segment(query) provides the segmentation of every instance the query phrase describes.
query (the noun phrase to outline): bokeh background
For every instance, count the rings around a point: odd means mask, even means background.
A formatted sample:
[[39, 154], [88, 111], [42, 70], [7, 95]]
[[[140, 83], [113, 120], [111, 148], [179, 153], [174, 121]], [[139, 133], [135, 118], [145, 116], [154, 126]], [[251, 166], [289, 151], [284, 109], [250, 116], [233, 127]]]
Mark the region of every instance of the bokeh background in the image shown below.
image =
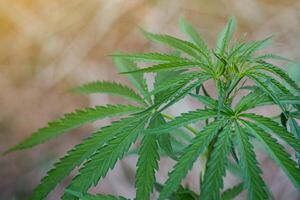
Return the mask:
[[[181, 0], [44, 0], [0, 0], [0, 148], [1, 152], [23, 139], [36, 129], [45, 126], [47, 122], [75, 109], [98, 104], [119, 102], [119, 99], [113, 99], [104, 95], [78, 96], [67, 93], [68, 88], [96, 79], [124, 81], [116, 71], [109, 55], [117, 50], [129, 52], [146, 51], [150, 49], [160, 49], [160, 47], [149, 43], [138, 30], [139, 25], [153, 32], [168, 33], [182, 37], [177, 27], [179, 17], [184, 16], [192, 22], [202, 34], [210, 46], [213, 47], [217, 33], [226, 22], [229, 16], [235, 16], [238, 21], [238, 34], [247, 33], [248, 39], [259, 39], [275, 33], [274, 45], [267, 50], [298, 61], [300, 57], [300, 0]], [[14, 153], [0, 158], [0, 200], [12, 200], [26, 199], [40, 179], [58, 158], [69, 149], [90, 133], [95, 125], [91, 125], [72, 132], [62, 137], [28, 151]], [[134, 174], [136, 158], [130, 157], [118, 163], [116, 170], [110, 172], [107, 178], [91, 191], [122, 195], [129, 197], [134, 197]], [[262, 152], [258, 157], [264, 169], [264, 175], [276, 199], [289, 200], [300, 199], [299, 195], [280, 170]], [[162, 181], [166, 178], [168, 169], [174, 164], [170, 160], [162, 159], [162, 169], [158, 176], [158, 180]], [[70, 180], [70, 176], [49, 195], [48, 199], [53, 200], [59, 199], [63, 188]], [[197, 170], [194, 169], [185, 182], [197, 192]], [[290, 64], [285, 66], [295, 79], [300, 79], [299, 66]], [[188, 102], [180, 103], [180, 109], [191, 108], [192, 104]], [[277, 110], [270, 109], [259, 110], [265, 114], [273, 114]], [[236, 181], [231, 178], [227, 178], [226, 185]]]

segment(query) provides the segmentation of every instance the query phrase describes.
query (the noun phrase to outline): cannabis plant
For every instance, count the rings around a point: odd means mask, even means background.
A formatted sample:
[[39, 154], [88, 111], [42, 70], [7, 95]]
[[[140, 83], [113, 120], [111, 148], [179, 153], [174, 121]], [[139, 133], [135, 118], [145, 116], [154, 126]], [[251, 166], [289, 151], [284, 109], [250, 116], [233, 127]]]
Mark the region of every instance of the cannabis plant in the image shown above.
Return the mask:
[[[165, 35], [155, 34], [142, 30], [143, 34], [150, 40], [170, 47], [172, 53], [162, 53], [158, 52], [129, 54], [117, 53], [113, 55], [119, 72], [129, 79], [134, 89], [118, 83], [107, 81], [92, 82], [72, 89], [73, 92], [81, 94], [106, 93], [124, 98], [133, 103], [129, 105], [121, 104], [100, 106], [78, 110], [50, 123], [47, 127], [38, 130], [25, 140], [6, 152], [27, 149], [47, 141], [88, 123], [105, 118], [118, 116], [118, 119], [107, 126], [98, 129], [58, 160], [33, 192], [30, 199], [35, 200], [43, 199], [67, 176], [76, 168], [79, 167], [77, 174], [66, 188], [61, 198], [65, 200], [84, 199], [82, 200], [101, 199], [110, 200], [127, 198], [110, 196], [89, 194], [88, 190], [99, 183], [115, 165], [117, 161], [128, 155], [137, 154], [138, 160], [136, 166], [135, 184], [137, 200], [145, 200], [156, 197], [160, 200], [169, 199], [196, 199], [207, 200], [232, 199], [246, 189], [247, 198], [252, 200], [271, 199], [272, 195], [262, 177], [262, 171], [256, 158], [254, 143], [260, 144], [288, 177], [296, 189], [300, 190], [300, 155], [300, 142], [299, 144], [300, 128], [297, 120], [300, 116], [300, 88], [287, 74], [283, 69], [269, 62], [270, 59], [290, 61], [275, 54], [260, 54], [256, 52], [269, 44], [272, 37], [257, 41], [231, 40], [237, 22], [232, 18], [218, 36], [216, 47], [211, 50], [205, 43], [200, 35], [191, 24], [183, 18], [180, 21], [180, 28], [187, 37], [188, 41]], [[198, 194], [180, 183], [201, 156], [202, 165], [199, 180], [200, 190]], [[201, 106], [175, 117], [168, 115], [166, 110], [188, 96], [200, 102]], [[164, 156], [173, 159], [176, 163], [164, 183], [158, 183], [154, 177], [159, 168], [159, 159]], [[272, 105], [281, 108], [277, 118], [259, 115], [251, 109]], [[225, 190], [223, 180], [227, 171], [239, 177], [240, 183]], [[206, 88], [208, 80], [214, 84], [214, 93]], [[155, 77], [152, 81], [144, 78], [146, 73], [150, 73]], [[283, 145], [289, 146], [290, 154]]]

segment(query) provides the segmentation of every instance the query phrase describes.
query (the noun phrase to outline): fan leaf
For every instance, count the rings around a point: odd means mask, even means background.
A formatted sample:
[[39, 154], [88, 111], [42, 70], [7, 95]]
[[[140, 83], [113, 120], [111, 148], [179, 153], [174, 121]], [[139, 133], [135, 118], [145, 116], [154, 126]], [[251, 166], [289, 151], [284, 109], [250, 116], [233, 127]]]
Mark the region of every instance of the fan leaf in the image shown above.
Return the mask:
[[181, 52], [185, 53], [193, 58], [197, 60], [203, 61], [199, 55], [198, 51], [199, 52], [201, 52], [201, 49], [200, 49], [195, 45], [192, 43], [167, 35], [154, 34], [146, 31], [144, 30], [142, 30], [142, 31], [147, 38], [155, 42], [157, 42], [163, 44], [164, 44]]
[[[142, 116], [137, 117], [125, 126], [120, 131], [117, 136], [108, 141], [106, 145], [99, 149], [98, 149], [80, 169], [78, 175], [74, 177], [67, 189], [78, 191], [84, 194], [92, 185], [92, 184], [96, 185], [98, 183], [99, 179], [105, 177], [109, 169], [113, 168], [118, 160], [122, 158], [129, 149], [132, 143], [134, 143], [138, 135], [142, 132], [146, 122], [149, 116], [142, 115]], [[70, 195], [64, 194], [62, 199], [64, 200], [75, 199], [70, 197]]]
[[75, 197], [79, 198], [81, 200], [129, 200], [123, 197], [115, 197], [111, 195], [103, 195], [99, 194], [95, 195], [88, 194], [84, 194], [70, 190], [66, 190], [67, 193], [74, 196]]
[[278, 67], [272, 64], [265, 62], [259, 62], [259, 65], [255, 66], [254, 69], [257, 70], [261, 69], [272, 73], [277, 76], [281, 78], [282, 79], [294, 89], [299, 95], [300, 93], [300, 88], [295, 81], [291, 78], [290, 77], [285, 71]]
[[198, 101], [202, 103], [206, 106], [211, 109], [217, 110], [218, 104], [218, 102], [214, 99], [210, 97], [201, 95], [193, 94], [191, 94], [191, 96], [198, 100]]
[[125, 58], [130, 60], [148, 62], [178, 62], [183, 61], [188, 59], [182, 57], [170, 54], [156, 53], [138, 53], [136, 54], [115, 54], [112, 56], [116, 57]]
[[261, 81], [258, 77], [251, 75], [248, 76], [258, 85], [261, 90], [262, 90], [271, 97], [274, 102], [278, 105], [279, 105], [283, 112], [285, 113], [287, 112], [285, 107], [280, 101], [278, 97], [278, 95], [277, 97], [275, 93], [274, 95], [274, 93], [268, 86], [265, 82]]
[[66, 114], [63, 118], [50, 122], [47, 127], [39, 129], [35, 132], [29, 137], [22, 142], [18, 144], [14, 147], [8, 150], [6, 153], [13, 151], [30, 148], [34, 146], [45, 142], [64, 133], [88, 123], [108, 117], [116, 116], [133, 112], [139, 111], [142, 109], [137, 107], [128, 105], [109, 105], [105, 106], [97, 106], [94, 108], [87, 108], [83, 110], [76, 110], [75, 112]]
[[[139, 74], [127, 74], [127, 77], [129, 80], [133, 85], [144, 97], [147, 96], [148, 92], [148, 88], [145, 80], [144, 77]], [[135, 63], [128, 59], [123, 58], [119, 57], [114, 57], [114, 61], [120, 73], [128, 71], [134, 71], [139, 69]]]
[[187, 60], [180, 60], [182, 61], [175, 62], [163, 63], [154, 65], [150, 67], [145, 68], [132, 71], [131, 71], [122, 72], [122, 74], [142, 73], [150, 73], [164, 71], [176, 70], [180, 69], [193, 68], [201, 68], [207, 71], [209, 70], [208, 66], [206, 64], [199, 62], [195, 62]]
[[237, 147], [240, 157], [239, 161], [240, 161], [239, 165], [240, 165], [243, 173], [242, 174], [244, 181], [244, 185], [247, 190], [248, 196], [247, 194], [249, 200], [254, 199], [260, 200], [264, 200], [268, 199], [267, 188], [266, 190], [267, 187], [263, 180], [261, 176], [262, 171], [261, 170], [257, 165], [256, 155], [255, 155], [252, 144], [250, 143], [249, 138], [247, 134], [243, 128], [238, 124], [236, 122], [236, 129], [237, 135], [236, 133]]
[[159, 199], [159, 200], [163, 200], [168, 198], [179, 186], [181, 181], [186, 175], [187, 173], [191, 168], [193, 164], [202, 152], [203, 153], [207, 148], [207, 147], [214, 137], [218, 132], [220, 128], [222, 128], [224, 122], [222, 121], [216, 121], [207, 126], [201, 131], [198, 133], [196, 137], [192, 140], [191, 144], [184, 149], [183, 153], [174, 167], [172, 171], [169, 175], [169, 179], [166, 181], [165, 185], [160, 194]]
[[275, 139], [269, 134], [262, 129], [255, 125], [254, 123], [244, 121], [242, 122], [245, 126], [246, 124], [247, 129], [253, 133], [264, 145], [267, 151], [270, 155], [283, 170], [297, 189], [300, 190], [300, 170], [298, 167], [297, 169], [297, 164], [285, 150], [283, 146], [278, 143], [276, 139]]
[[34, 191], [30, 197], [30, 200], [40, 200], [45, 198], [66, 176], [70, 174], [73, 169], [81, 164], [85, 160], [86, 160], [94, 153], [100, 148], [108, 141], [117, 135], [132, 121], [137, 117], [128, 117], [112, 123], [111, 125], [104, 127], [99, 131], [96, 132], [89, 137], [85, 139], [82, 143], [75, 146], [74, 148], [67, 152], [67, 154], [54, 164], [54, 166], [41, 181], [41, 183], [36, 187]]
[[[255, 88], [255, 89], [242, 98], [237, 104], [235, 109], [237, 113], [238, 113], [254, 108], [259, 106], [274, 105], [276, 102], [267, 94], [262, 90], [259, 88]], [[294, 105], [300, 105], [300, 101], [299, 97], [287, 94], [283, 95], [279, 93], [280, 94], [275, 94], [276, 97], [278, 97], [278, 101], [283, 105], [291, 104]]]
[[260, 55], [256, 57], [255, 58], [256, 61], [260, 61], [264, 60], [263, 61], [267, 59], [278, 60], [290, 62], [295, 62], [287, 58], [274, 54], [262, 54], [264, 55]]
[[123, 97], [124, 98], [131, 101], [135, 101], [139, 103], [144, 103], [143, 99], [135, 92], [130, 88], [126, 86], [122, 85], [118, 83], [106, 81], [96, 81], [94, 82], [88, 83], [78, 87], [71, 89], [71, 93], [72, 92], [80, 94], [102, 93], [106, 93], [114, 95]]
[[163, 125], [156, 127], [157, 128], [147, 129], [145, 132], [148, 134], [161, 134], [165, 132], [168, 132], [186, 125], [197, 122], [201, 120], [205, 120], [209, 118], [212, 118], [217, 116], [217, 112], [213, 110], [206, 109], [206, 110], [197, 109], [197, 110], [186, 113], [181, 114], [181, 116], [176, 117], [171, 121], [170, 121]]
[[229, 123], [219, 134], [217, 138], [207, 162], [204, 178], [204, 180], [201, 185], [201, 189], [200, 198], [202, 200], [217, 200], [221, 198], [220, 190], [223, 188], [223, 176], [225, 176], [225, 169], [227, 161], [227, 157], [230, 151], [231, 143], [230, 139], [231, 135], [231, 128]]
[[259, 125], [263, 126], [263, 127], [268, 129], [274, 133], [277, 136], [284, 141], [293, 148], [296, 152], [300, 153], [300, 143], [298, 139], [294, 137], [292, 133], [287, 132], [285, 128], [279, 125], [277, 122], [273, 121], [269, 118], [262, 116], [250, 113], [246, 113], [241, 115], [243, 117], [249, 118]]
[[236, 26], [236, 22], [235, 18], [230, 18], [227, 24], [224, 29], [220, 32], [218, 37], [216, 51], [218, 54], [223, 55], [225, 51], [228, 46], [231, 39]]
[[202, 54], [205, 59], [210, 63], [210, 54], [209, 50], [207, 46], [200, 35], [192, 25], [192, 24], [187, 21], [184, 17], [181, 17], [179, 21], [179, 25], [181, 29], [181, 31], [187, 35], [192, 42], [200, 48], [198, 50], [200, 54]]
[[232, 200], [238, 196], [244, 189], [244, 184], [242, 183], [239, 184], [226, 190], [222, 193], [221, 200]]
[[139, 152], [139, 158], [137, 163], [136, 182], [135, 184], [136, 188], [136, 199], [139, 200], [150, 200], [150, 195], [153, 189], [153, 188], [155, 181], [155, 173], [158, 168], [158, 163], [159, 157], [158, 150], [157, 137], [153, 135], [146, 134], [143, 139], [141, 143], [141, 146]]

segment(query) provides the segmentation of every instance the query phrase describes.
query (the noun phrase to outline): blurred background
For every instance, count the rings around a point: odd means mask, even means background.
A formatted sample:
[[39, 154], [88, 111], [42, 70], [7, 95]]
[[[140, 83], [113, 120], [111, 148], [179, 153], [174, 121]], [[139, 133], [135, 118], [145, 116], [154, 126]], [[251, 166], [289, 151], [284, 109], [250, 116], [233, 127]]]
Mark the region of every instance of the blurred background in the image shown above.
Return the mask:
[[[238, 34], [247, 33], [248, 39], [259, 39], [275, 33], [274, 45], [267, 50], [271, 52], [280, 54], [296, 61], [300, 61], [300, 0], [294, 0], [184, 0], [84, 0], [0, 0], [0, 148], [1, 152], [28, 136], [36, 129], [45, 126], [48, 121], [62, 116], [63, 113], [72, 111], [76, 108], [81, 108], [98, 104], [112, 103], [120, 101], [104, 95], [80, 96], [73, 95], [66, 92], [68, 88], [96, 79], [125, 81], [116, 71], [109, 55], [117, 50], [129, 52], [144, 51], [161, 48], [145, 40], [137, 28], [141, 26], [150, 31], [171, 34], [179, 37], [183, 37], [178, 28], [178, 18], [183, 15], [196, 26], [211, 47], [213, 47], [217, 33], [226, 22], [229, 16], [236, 16], [238, 23]], [[93, 126], [87, 126], [31, 150], [11, 154], [0, 158], [0, 200], [17, 200], [26, 199], [55, 161], [64, 153], [92, 131]], [[136, 157], [129, 157], [123, 161], [119, 162], [115, 170], [109, 174], [101, 184], [91, 191], [97, 192], [123, 195], [127, 197], [134, 197], [134, 174]], [[265, 154], [261, 153], [258, 157], [264, 169], [264, 175], [271, 190], [274, 194], [275, 199], [289, 200], [300, 199], [299, 195], [283, 174]], [[161, 162], [162, 169], [158, 175], [158, 180], [162, 182], [167, 176], [167, 172], [174, 163], [164, 158]], [[59, 199], [63, 188], [70, 180], [70, 176], [49, 195], [48, 199], [53, 200]], [[197, 169], [193, 169], [193, 173], [188, 175], [186, 183], [197, 192]], [[299, 65], [285, 65], [294, 78], [300, 80]], [[193, 108], [191, 103], [183, 102], [180, 108]], [[277, 110], [260, 110], [265, 114], [271, 114]], [[226, 178], [226, 185], [236, 181], [230, 178]]]

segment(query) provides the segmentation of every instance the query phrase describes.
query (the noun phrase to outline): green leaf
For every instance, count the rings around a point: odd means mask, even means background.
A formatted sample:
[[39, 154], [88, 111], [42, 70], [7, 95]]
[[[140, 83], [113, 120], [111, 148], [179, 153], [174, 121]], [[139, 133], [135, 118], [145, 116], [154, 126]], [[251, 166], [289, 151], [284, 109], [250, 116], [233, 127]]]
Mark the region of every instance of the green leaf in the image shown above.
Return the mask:
[[[170, 134], [169, 133], [165, 133], [165, 134], [158, 135], [157, 137], [160, 148], [171, 158], [175, 160], [177, 160], [177, 157], [174, 151], [172, 146]], [[159, 115], [155, 118], [154, 123], [155, 125], [152, 127], [157, 127], [166, 123], [166, 122], [162, 116], [160, 115]]]
[[[271, 77], [261, 73], [256, 73], [260, 76], [264, 77], [267, 81], [266, 81], [270, 87], [273, 91], [273, 92], [280, 93], [280, 95], [286, 95], [291, 97], [295, 97], [299, 99], [299, 97], [298, 96], [294, 96], [287, 88], [278, 81], [275, 79]], [[293, 103], [291, 103], [293, 107], [299, 111], [300, 111], [300, 105]], [[288, 117], [288, 115], [285, 111], [285, 117]]]
[[186, 60], [181, 60], [183, 61], [165, 63], [157, 64], [150, 67], [148, 67], [132, 71], [121, 72], [124, 74], [143, 73], [150, 73], [164, 71], [174, 70], [190, 68], [201, 68], [205, 70], [209, 69], [207, 65], [203, 63]]
[[292, 62], [288, 63], [285, 67], [285, 68], [288, 74], [293, 80], [299, 84], [300, 82], [300, 63], [298, 62]]
[[181, 29], [181, 31], [187, 35], [191, 41], [199, 47], [199, 53], [203, 55], [205, 59], [207, 59], [209, 63], [210, 61], [210, 59], [209, 54], [210, 54], [209, 50], [207, 46], [200, 35], [192, 25], [192, 24], [187, 21], [184, 17], [181, 17], [179, 21], [179, 25]]
[[[157, 136], [159, 145], [162, 150], [171, 158], [175, 160], [177, 159], [177, 157], [174, 152], [173, 149], [171, 142], [171, 138], [169, 133], [167, 133]], [[183, 71], [171, 71], [169, 72], [165, 72], [157, 73], [155, 79], [154, 86], [154, 90], [158, 88], [162, 85], [165, 85], [166, 81], [169, 78], [173, 76], [180, 76], [180, 73]], [[166, 123], [165, 119], [163, 118], [161, 114], [160, 114], [153, 120], [154, 126], [152, 127], [156, 127]], [[159, 103], [163, 101], [163, 93], [155, 93], [154, 98], [154, 103]]]
[[190, 188], [185, 188], [181, 186], [180, 186], [176, 192], [174, 192], [170, 199], [173, 200], [195, 200], [199, 199], [198, 195], [194, 192], [189, 189]]
[[291, 131], [298, 140], [300, 137], [300, 128], [296, 121], [296, 120], [291, 117], [290, 119], [289, 117], [289, 122], [291, 129]]
[[193, 89], [202, 84], [203, 80], [199, 80], [199, 79], [195, 81], [186, 86], [187, 87], [182, 88], [176, 92], [172, 93], [170, 93], [171, 95], [167, 98], [165, 98], [162, 102], [167, 104], [162, 107], [158, 112], [162, 112], [164, 110], [177, 102], [187, 96], [187, 94], [191, 92]]
[[[292, 92], [291, 92], [284, 86], [278, 81], [275, 79], [271, 77], [264, 74], [258, 74], [263, 77], [265, 76], [265, 80], [266, 79], [268, 80], [266, 81], [273, 92], [278, 93], [279, 93], [279, 95], [292, 97], [300, 99], [298, 96], [294, 96]], [[294, 102], [293, 103], [289, 103], [297, 110], [300, 111], [300, 105]], [[287, 117], [288, 119], [288, 114], [285, 110], [284, 114], [286, 118]]]
[[[118, 160], [122, 158], [129, 149], [131, 144], [135, 142], [138, 136], [142, 132], [148, 117], [148, 116], [143, 115], [138, 117], [138, 116], [125, 126], [120, 131], [117, 136], [108, 141], [106, 145], [101, 148], [91, 156], [89, 160], [80, 168], [78, 175], [74, 177], [67, 189], [78, 191], [84, 194], [92, 185], [92, 184], [96, 185], [98, 183], [99, 179], [105, 177], [109, 169], [113, 168]], [[64, 200], [75, 199], [70, 197], [70, 195], [64, 194], [62, 199]]]
[[197, 60], [203, 61], [199, 55], [199, 53], [198, 52], [202, 50], [192, 43], [167, 35], [154, 34], [146, 31], [144, 30], [142, 30], [143, 34], [149, 39], [155, 42], [161, 43], [169, 46], [181, 52], [185, 53], [193, 58]]
[[293, 148], [296, 152], [300, 153], [300, 143], [298, 139], [294, 137], [291, 133], [287, 132], [285, 128], [279, 125], [277, 122], [273, 121], [269, 118], [262, 116], [250, 113], [245, 113], [240, 116], [248, 118], [264, 128], [266, 128], [271, 131], [277, 136], [284, 141]]
[[226, 173], [225, 169], [227, 161], [227, 157], [230, 151], [231, 143], [230, 139], [231, 135], [231, 129], [230, 125], [227, 125], [218, 135], [217, 139], [214, 145], [211, 153], [208, 159], [207, 163], [204, 177], [203, 182], [201, 185], [201, 189], [200, 198], [202, 200], [216, 200], [221, 198], [221, 196], [220, 192], [223, 187], [223, 177], [224, 177]]
[[[186, 187], [185, 189], [181, 184], [178, 189], [172, 193], [168, 199], [171, 200], [195, 200], [199, 198], [197, 194], [188, 188]], [[160, 193], [164, 186], [164, 185], [157, 183], [155, 185], [156, 190]]]
[[125, 114], [141, 110], [142, 109], [134, 106], [126, 105], [108, 105], [106, 106], [97, 106], [94, 108], [87, 108], [83, 110], [76, 110], [75, 112], [66, 114], [63, 118], [50, 122], [47, 127], [39, 129], [35, 132], [29, 137], [22, 142], [13, 147], [6, 151], [6, 153], [18, 150], [30, 148], [60, 135], [71, 130], [79, 127], [87, 123], [102, 119], [107, 117], [118, 116], [122, 114]]
[[[136, 180], [135, 184], [136, 190], [136, 199], [138, 200], [142, 199], [143, 200], [150, 200], [150, 195], [153, 189], [155, 182], [155, 173], [158, 169], [158, 162], [160, 158], [158, 151], [158, 141], [163, 140], [158, 137], [154, 135], [145, 134], [140, 146], [139, 153], [139, 158], [137, 164]], [[150, 122], [149, 127], [155, 127], [158, 125], [164, 124], [165, 122], [161, 115], [159, 115], [154, 119]], [[166, 152], [175, 155], [171, 146]], [[166, 136], [170, 136], [167, 133]], [[163, 149], [167, 149], [164, 146]], [[172, 144], [167, 144], [170, 145]]]
[[241, 128], [239, 124], [236, 123], [236, 131], [237, 147], [239, 154], [240, 158], [239, 163], [241, 167], [243, 173], [242, 173], [244, 181], [244, 185], [247, 190], [247, 194], [249, 200], [253, 199], [258, 200], [263, 200], [268, 199], [267, 188], [261, 176], [262, 171], [261, 170], [257, 165], [256, 155], [255, 155], [252, 144], [250, 143], [249, 138], [246, 133], [244, 129]]
[[71, 92], [82, 94], [101, 93], [106, 93], [115, 95], [123, 97], [128, 100], [136, 101], [136, 102], [140, 103], [144, 103], [142, 98], [134, 91], [130, 88], [126, 86], [122, 85], [118, 83], [106, 81], [95, 81], [72, 89]]
[[295, 62], [289, 59], [278, 55], [272, 54], [262, 54], [264, 55], [260, 55], [256, 57], [255, 58], [256, 61], [264, 60], [269, 59], [276, 60], [280, 60], [290, 62]]
[[246, 45], [247, 47], [247, 43], [243, 43], [241, 39], [240, 40], [240, 41], [233, 44], [232, 46], [233, 47], [229, 49], [229, 51], [228, 55], [227, 60], [233, 63], [237, 61], [238, 61], [238, 58], [239, 60], [241, 54], [242, 54], [245, 47]]
[[[290, 97], [295, 97], [289, 90], [278, 81], [270, 76], [267, 75], [259, 72], [255, 72], [254, 75], [248, 75], [250, 78], [250, 76], [254, 76], [259, 79], [265, 79], [264, 83], [266, 84], [260, 88], [264, 87], [267, 89], [265, 90], [261, 89], [272, 98], [274, 102], [280, 106], [286, 118], [287, 116], [288, 118], [288, 114], [286, 110], [286, 109], [280, 101], [279, 102], [278, 96], [282, 96], [286, 95]], [[294, 105], [292, 106], [298, 110], [300, 110], [300, 105], [296, 104], [294, 102], [290, 104]]]
[[174, 87], [168, 88], [170, 89], [159, 94], [161, 94], [158, 99], [157, 97], [155, 101], [153, 104], [143, 111], [142, 112], [142, 113], [147, 112], [155, 112], [155, 115], [158, 115], [162, 110], [159, 111], [159, 109], [161, 106], [170, 102], [180, 93], [180, 91], [187, 87], [188, 83], [189, 85], [188, 80], [187, 82], [183, 82], [179, 85], [175, 85]]
[[252, 58], [250, 58], [255, 51], [260, 50], [264, 48], [270, 44], [272, 40], [273, 36], [270, 36], [262, 40], [256, 41], [252, 41], [245, 44], [242, 49], [242, 53], [239, 55], [238, 60], [243, 61], [251, 59]]
[[256, 66], [252, 68], [256, 70], [261, 69], [270, 72], [279, 77], [282, 79], [294, 89], [299, 95], [300, 93], [300, 88], [295, 81], [291, 78], [289, 76], [285, 71], [278, 67], [272, 64], [265, 62], [261, 62]]
[[220, 32], [218, 37], [216, 51], [218, 54], [223, 55], [225, 51], [228, 46], [231, 39], [236, 26], [236, 22], [235, 18], [230, 18], [227, 24], [224, 29]]
[[[290, 131], [292, 132], [296, 139], [295, 140], [296, 144], [298, 142], [299, 144], [300, 138], [300, 127], [297, 123], [295, 119], [291, 117], [291, 118], [288, 119], [288, 122], [290, 127]], [[296, 153], [296, 157], [298, 161], [298, 167], [300, 167], [300, 153], [298, 150]]]
[[124, 58], [136, 61], [151, 62], [178, 62], [186, 60], [186, 58], [170, 54], [156, 53], [138, 53], [134, 54], [115, 54], [112, 56], [117, 57]]
[[300, 119], [300, 112], [294, 111], [296, 112], [292, 112], [290, 113], [291, 117], [298, 119]]
[[153, 135], [146, 134], [143, 139], [139, 150], [139, 158], [137, 163], [136, 180], [135, 184], [136, 190], [136, 199], [139, 200], [150, 200], [150, 195], [153, 189], [153, 188], [155, 181], [155, 173], [158, 169], [158, 162], [160, 158], [158, 153], [158, 149], [157, 136]]
[[[148, 90], [144, 77], [139, 74], [128, 74], [127, 76], [130, 81], [135, 87], [142, 95], [142, 96], [146, 96], [148, 94]], [[114, 61], [120, 73], [128, 71], [134, 71], [138, 69], [138, 68], [135, 63], [130, 60], [123, 58], [118, 57], [114, 57]]]
[[238, 196], [244, 189], [244, 185], [243, 183], [239, 183], [239, 184], [226, 190], [222, 193], [221, 200], [232, 200]]
[[289, 89], [276, 79], [269, 75], [265, 73], [258, 72], [254, 72], [255, 76], [258, 77], [263, 80], [268, 84], [270, 89], [274, 92], [284, 94], [289, 94], [291, 96], [295, 96], [290, 93]]
[[217, 100], [214, 99], [210, 97], [201, 95], [193, 94], [189, 94], [200, 102], [204, 104], [206, 106], [211, 109], [213, 109], [217, 110], [218, 104]]
[[209, 76], [201, 76], [194, 80], [191, 80], [187, 79], [177, 84], [173, 86], [175, 87], [170, 87], [167, 91], [163, 91], [160, 96], [158, 101], [156, 101], [153, 105], [149, 107], [144, 111], [142, 112], [155, 112], [155, 115], [157, 115], [165, 109], [172, 105], [186, 96], [191, 90], [199, 85], [200, 85], [205, 81], [209, 79]]
[[[152, 93], [149, 94], [156, 94], [160, 93], [160, 95], [165, 95], [163, 94], [171, 89], [171, 88], [182, 87], [195, 80], [200, 78], [203, 81], [208, 79], [211, 77], [207, 74], [202, 72], [188, 72], [179, 74], [172, 74], [170, 73], [174, 71], [171, 71], [167, 72], [158, 72], [161, 73], [168, 73], [170, 76], [165, 81], [161, 82], [161, 84], [155, 86], [154, 90], [150, 92]], [[156, 101], [158, 101], [157, 97], [156, 96]], [[173, 72], [175, 73], [177, 71]], [[161, 99], [161, 97], [158, 98]]]
[[285, 107], [280, 101], [278, 98], [271, 89], [269, 89], [268, 85], [255, 76], [251, 75], [248, 75], [259, 87], [261, 89], [272, 98], [275, 103], [280, 106], [280, 107], [285, 114], [287, 112]]
[[[241, 99], [236, 106], [235, 110], [238, 113], [254, 108], [260, 106], [271, 105], [276, 104], [271, 97], [262, 90], [260, 88], [256, 88]], [[300, 101], [299, 97], [294, 96], [287, 94], [284, 95], [280, 94], [275, 94], [276, 97], [278, 97], [279, 102], [284, 105], [291, 104], [295, 105], [300, 104]]]
[[242, 97], [240, 101], [239, 101], [235, 107], [235, 111], [238, 113], [248, 110], [257, 106], [261, 104], [261, 102], [265, 102], [270, 100], [273, 102], [272, 98], [265, 94], [264, 91], [257, 87], [252, 91], [250, 92], [246, 95]]
[[121, 197], [115, 197], [111, 195], [103, 195], [99, 194], [95, 195], [87, 194], [88, 193], [83, 194], [79, 192], [77, 192], [70, 190], [66, 190], [66, 194], [67, 193], [82, 200], [128, 200], [128, 199]]
[[47, 172], [47, 176], [42, 179], [40, 184], [36, 187], [34, 191], [30, 197], [30, 200], [39, 200], [43, 199], [67, 176], [68, 176], [75, 167], [80, 165], [83, 161], [87, 159], [107, 142], [111, 139], [116, 136], [126, 128], [128, 124], [132, 122], [136, 117], [128, 117], [112, 123], [111, 125], [107, 126], [96, 132], [89, 137], [85, 139], [82, 143], [77, 145], [72, 149], [64, 156], [56, 162], [51, 170]]
[[[174, 87], [174, 85], [179, 84], [177, 83], [183, 80], [178, 78], [178, 77], [182, 77], [184, 79], [186, 73], [182, 73], [185, 71], [183, 70], [177, 70], [175, 71], [157, 72], [155, 77], [154, 88], [149, 94], [150, 96], [153, 95], [154, 95], [154, 103], [156, 103], [161, 102], [164, 91], [165, 90], [171, 87]], [[196, 73], [195, 75], [192, 75], [188, 80], [194, 79], [196, 77]], [[192, 72], [188, 73], [186, 74], [194, 73]]]
[[290, 155], [286, 152], [283, 146], [278, 143], [276, 139], [275, 139], [269, 134], [262, 129], [257, 126], [253, 123], [244, 121], [241, 122], [245, 125], [246, 125], [247, 129], [253, 133], [264, 145], [267, 151], [270, 155], [277, 163], [283, 170], [297, 189], [300, 190], [300, 170], [297, 166], [296, 161], [292, 160]]
[[243, 177], [243, 172], [239, 164], [232, 162], [234, 161], [228, 160], [226, 167], [229, 172], [233, 175], [239, 179], [242, 179]]
[[168, 122], [164, 125], [159, 126], [155, 128], [149, 129], [146, 130], [145, 133], [150, 134], [162, 134], [166, 132], [168, 132], [186, 125], [197, 122], [201, 120], [207, 120], [205, 119], [216, 117], [217, 113], [215, 110], [211, 110], [207, 109], [206, 110], [198, 109], [197, 110], [184, 113], [179, 116], [174, 118], [173, 120]]
[[169, 175], [169, 179], [166, 181], [165, 185], [160, 194], [159, 199], [159, 200], [163, 200], [168, 198], [180, 185], [181, 180], [185, 177], [187, 173], [191, 168], [193, 164], [202, 152], [203, 153], [207, 148], [207, 147], [219, 130], [223, 125], [224, 121], [217, 121], [210, 124], [197, 134], [197, 136], [192, 140], [191, 144], [187, 147], [185, 149], [179, 160], [174, 167], [172, 171]]

